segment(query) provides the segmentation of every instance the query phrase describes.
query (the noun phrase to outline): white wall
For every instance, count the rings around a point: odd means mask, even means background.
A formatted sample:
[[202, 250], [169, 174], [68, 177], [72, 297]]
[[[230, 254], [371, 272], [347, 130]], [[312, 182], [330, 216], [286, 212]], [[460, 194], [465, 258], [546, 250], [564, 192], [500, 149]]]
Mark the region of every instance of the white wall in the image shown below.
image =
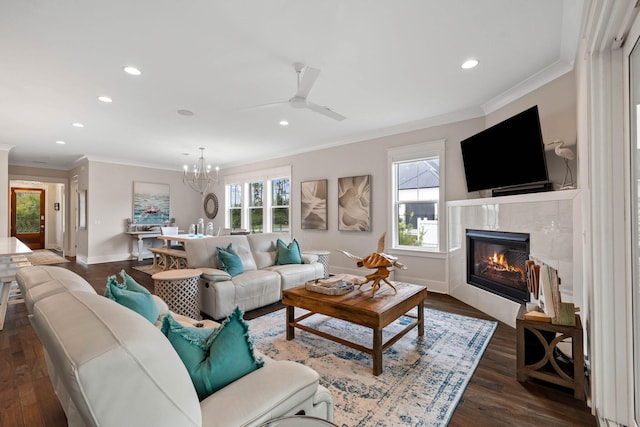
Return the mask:
[[[544, 143], [548, 144], [555, 140], [561, 140], [578, 155], [576, 148], [577, 138], [577, 100], [575, 74], [571, 72], [562, 76], [504, 107], [491, 113], [486, 116], [486, 127], [491, 126], [516, 114], [534, 105], [538, 105], [543, 139]], [[562, 183], [566, 169], [563, 159], [554, 154], [553, 145], [547, 148], [546, 156], [550, 179], [556, 186]], [[578, 160], [568, 161], [573, 175], [574, 184], [577, 184], [579, 171], [577, 166]]]
[[[204, 216], [202, 197], [182, 183], [182, 172], [108, 163], [89, 161], [88, 188], [88, 206], [87, 235], [88, 241], [87, 264], [108, 262], [126, 259], [131, 255], [133, 240], [129, 235], [123, 234], [126, 230], [126, 218], [132, 218], [133, 205], [132, 199], [134, 181], [169, 184], [171, 201], [171, 217], [175, 217], [178, 227], [186, 230], [189, 224]], [[84, 188], [81, 181], [79, 187], [80, 191]]]

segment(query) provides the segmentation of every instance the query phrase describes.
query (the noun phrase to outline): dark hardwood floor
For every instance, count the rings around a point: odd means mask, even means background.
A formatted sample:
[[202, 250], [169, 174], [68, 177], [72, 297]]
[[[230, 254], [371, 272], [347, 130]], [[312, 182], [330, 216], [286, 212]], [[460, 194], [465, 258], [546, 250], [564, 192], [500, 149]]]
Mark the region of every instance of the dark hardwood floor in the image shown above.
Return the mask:
[[[558, 426], [597, 426], [596, 421], [585, 403], [574, 399], [572, 393], [565, 389], [528, 381], [522, 384], [516, 380], [516, 329], [500, 323], [477, 369], [451, 419], [450, 426], [517, 426], [521, 427]], [[45, 426], [50, 427], [67, 426], [64, 413], [50, 383], [40, 344], [28, 321], [25, 305], [21, 303], [8, 306], [4, 329], [0, 334], [0, 426], [23, 427]], [[150, 276], [133, 269], [139, 262], [127, 261], [86, 266], [72, 262], [57, 265], [77, 272], [91, 283], [99, 294], [103, 294], [107, 277], [124, 269], [141, 284], [152, 290], [153, 282]], [[428, 307], [464, 315], [492, 320], [489, 316], [449, 296], [430, 293], [425, 303]], [[254, 318], [279, 308], [279, 303], [246, 314], [246, 318]]]

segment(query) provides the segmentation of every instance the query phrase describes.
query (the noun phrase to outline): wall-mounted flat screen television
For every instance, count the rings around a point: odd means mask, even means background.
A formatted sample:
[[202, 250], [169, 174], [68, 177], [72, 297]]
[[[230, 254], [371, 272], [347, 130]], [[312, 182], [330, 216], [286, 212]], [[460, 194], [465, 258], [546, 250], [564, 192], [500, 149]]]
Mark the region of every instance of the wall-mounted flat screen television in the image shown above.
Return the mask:
[[526, 192], [545, 191], [550, 188], [544, 148], [537, 105], [536, 105], [491, 127], [460, 142], [468, 191], [494, 190], [494, 195], [502, 189], [506, 195]]

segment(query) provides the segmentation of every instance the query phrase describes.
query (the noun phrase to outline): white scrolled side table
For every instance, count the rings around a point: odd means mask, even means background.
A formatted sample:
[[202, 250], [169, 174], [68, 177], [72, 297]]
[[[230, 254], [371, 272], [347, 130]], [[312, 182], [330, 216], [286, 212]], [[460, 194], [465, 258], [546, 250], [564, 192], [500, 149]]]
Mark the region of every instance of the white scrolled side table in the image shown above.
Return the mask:
[[324, 278], [328, 278], [330, 276], [329, 269], [329, 259], [330, 251], [324, 250], [304, 250], [303, 253], [307, 254], [318, 255], [318, 261], [323, 265], [324, 269]]
[[268, 421], [260, 425], [259, 427], [337, 427], [337, 425], [333, 423], [326, 420], [315, 417], [294, 415], [295, 416], [289, 416]]
[[165, 301], [171, 311], [197, 320], [201, 319], [200, 312], [200, 300], [199, 281], [202, 271], [198, 269], [178, 269], [176, 270], [169, 270], [153, 274], [152, 278], [154, 281], [154, 293]]

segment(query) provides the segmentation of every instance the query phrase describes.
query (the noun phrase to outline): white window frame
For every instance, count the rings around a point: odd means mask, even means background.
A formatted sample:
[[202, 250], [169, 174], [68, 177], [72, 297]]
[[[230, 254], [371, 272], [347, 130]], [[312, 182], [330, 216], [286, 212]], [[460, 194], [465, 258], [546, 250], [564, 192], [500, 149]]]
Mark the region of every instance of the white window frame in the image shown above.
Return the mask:
[[[446, 223], [445, 178], [445, 139], [387, 149], [387, 165], [389, 188], [389, 203], [390, 211], [387, 236], [387, 242], [390, 253], [433, 254], [441, 255], [446, 253], [446, 234], [447, 230]], [[402, 246], [398, 245], [398, 232], [396, 224], [398, 223], [397, 177], [395, 164], [399, 162], [408, 162], [437, 157], [439, 161], [439, 187], [437, 208], [438, 226], [438, 244], [436, 248]]]
[[[291, 192], [291, 165], [286, 166], [258, 171], [224, 176], [225, 194], [229, 196], [229, 186], [235, 184], [241, 184], [243, 193], [242, 195], [241, 220], [241, 228], [250, 231], [249, 204], [249, 183], [261, 181], [263, 184], [263, 233], [272, 232], [272, 180], [283, 178], [288, 178], [290, 183], [289, 188]], [[225, 197], [225, 227], [230, 228], [231, 219], [229, 214], [230, 206], [230, 197]], [[291, 209], [289, 206], [289, 223], [291, 229]], [[291, 193], [289, 198], [291, 201]]]

